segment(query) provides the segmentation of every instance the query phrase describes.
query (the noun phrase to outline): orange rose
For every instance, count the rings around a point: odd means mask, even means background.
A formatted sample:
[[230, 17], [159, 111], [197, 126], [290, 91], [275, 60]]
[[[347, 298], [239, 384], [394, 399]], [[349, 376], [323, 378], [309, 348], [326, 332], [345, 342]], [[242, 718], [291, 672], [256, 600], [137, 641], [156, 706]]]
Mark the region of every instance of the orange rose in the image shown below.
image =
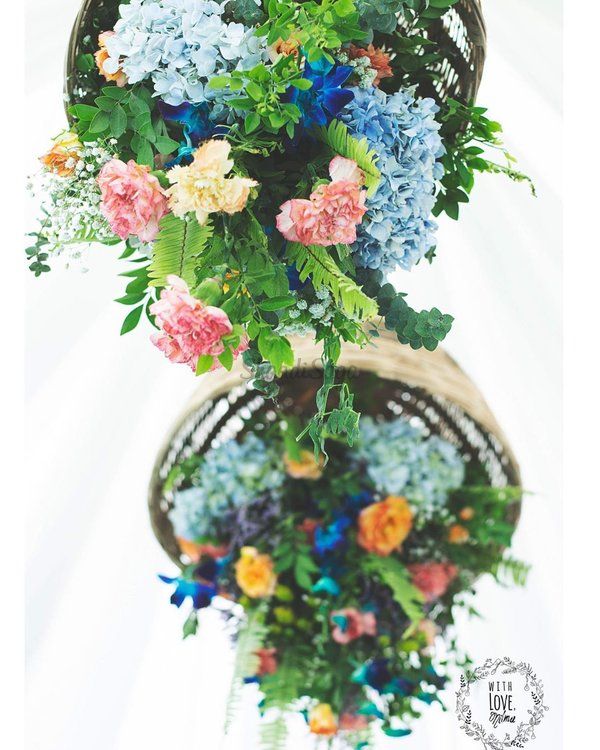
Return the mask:
[[461, 520], [468, 521], [473, 519], [475, 512], [472, 507], [466, 506], [459, 512], [459, 516]]
[[455, 524], [450, 527], [448, 534], [448, 541], [453, 544], [464, 544], [469, 538], [469, 531], [464, 527], [459, 524]]
[[299, 460], [293, 459], [286, 454], [284, 456], [284, 462], [286, 470], [289, 476], [295, 479], [306, 479], [317, 480], [322, 476], [324, 464], [324, 455], [320, 456], [318, 461], [315, 459], [314, 452], [309, 450], [301, 450]]
[[177, 536], [178, 545], [182, 553], [186, 555], [193, 563], [198, 562], [205, 555], [217, 559], [224, 557], [228, 554], [229, 548], [225, 545], [217, 546], [210, 544], [200, 544]]
[[400, 544], [404, 541], [411, 529], [413, 516], [406, 499], [402, 497], [388, 496], [383, 501], [372, 504], [361, 511], [359, 518], [359, 533], [357, 538], [358, 544], [368, 551], [383, 556], [388, 556], [395, 550], [400, 548]]
[[110, 56], [106, 48], [106, 40], [116, 32], [108, 31], [100, 34], [98, 40], [99, 47], [94, 56], [98, 70], [103, 77], [108, 81], [114, 81], [118, 87], [124, 87], [127, 82], [127, 77], [119, 66], [115, 71], [108, 71], [105, 65]]
[[358, 47], [351, 43], [348, 48], [344, 50], [348, 55], [351, 60], [363, 57], [368, 57], [370, 62], [370, 67], [376, 71], [376, 76], [373, 82], [374, 86], [378, 87], [383, 78], [393, 77], [393, 71], [390, 65], [390, 57], [383, 49], [374, 47], [371, 43], [366, 49]]
[[48, 170], [53, 172], [62, 177], [67, 177], [72, 175], [75, 171], [75, 165], [78, 160], [82, 146], [76, 134], [67, 131], [55, 139], [52, 147], [49, 152], [40, 158], [40, 160]]
[[250, 598], [261, 598], [271, 596], [274, 592], [277, 581], [272, 559], [266, 554], [259, 554], [254, 547], [243, 547], [240, 552], [240, 558], [235, 565], [236, 581], [244, 593]]
[[298, 57], [300, 45], [300, 40], [292, 33], [287, 40], [279, 39], [268, 47], [268, 52], [271, 62], [275, 63], [283, 56], [291, 56]]
[[309, 718], [309, 727], [311, 732], [318, 735], [331, 736], [337, 734], [337, 723], [330, 705], [321, 703], [316, 706], [310, 711]]

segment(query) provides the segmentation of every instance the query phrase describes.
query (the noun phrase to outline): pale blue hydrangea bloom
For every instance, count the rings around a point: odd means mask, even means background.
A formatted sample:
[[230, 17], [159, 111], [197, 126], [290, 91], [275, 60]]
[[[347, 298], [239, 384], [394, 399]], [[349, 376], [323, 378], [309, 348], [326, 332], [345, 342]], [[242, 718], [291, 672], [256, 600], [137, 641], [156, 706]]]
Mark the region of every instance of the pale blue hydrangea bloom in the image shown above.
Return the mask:
[[249, 433], [241, 442], [232, 440], [206, 452], [204, 459], [192, 478], [193, 486], [174, 494], [174, 506], [168, 514], [176, 535], [191, 540], [214, 536], [216, 522], [227, 523], [228, 513], [258, 499], [263, 493], [269, 492], [277, 498], [285, 478], [282, 456], [277, 450], [253, 433]]
[[406, 89], [389, 96], [377, 88], [353, 88], [354, 99], [340, 116], [355, 136], [365, 136], [379, 157], [377, 165], [383, 177], [374, 196], [367, 199], [367, 213], [357, 232], [357, 241], [351, 246], [358, 266], [390, 272], [399, 267], [408, 270], [435, 245], [436, 222], [431, 218], [436, 183], [443, 175], [443, 169], [438, 159], [445, 153], [435, 116], [439, 108], [431, 98], [416, 99], [412, 91]]
[[218, 3], [211, 0], [133, 0], [120, 6], [120, 17], [114, 28], [115, 34], [106, 39], [106, 48], [110, 56], [106, 69], [120, 65], [131, 84], [148, 79], [152, 79], [156, 95], [172, 106], [187, 101], [197, 104], [207, 100], [221, 103], [234, 94], [228, 89], [216, 91], [206, 88], [210, 78], [237, 69], [249, 69], [267, 57], [265, 43], [255, 35], [254, 30], [240, 23], [226, 22], [222, 17], [228, 1]]
[[412, 503], [424, 509], [443, 506], [450, 491], [459, 488], [464, 480], [464, 462], [457, 448], [450, 443], [436, 436], [426, 437], [421, 429], [412, 425], [404, 417], [380, 423], [369, 417], [362, 417], [360, 425], [360, 434], [356, 449], [356, 456], [366, 464], [366, 472], [378, 491], [384, 494], [404, 496]]

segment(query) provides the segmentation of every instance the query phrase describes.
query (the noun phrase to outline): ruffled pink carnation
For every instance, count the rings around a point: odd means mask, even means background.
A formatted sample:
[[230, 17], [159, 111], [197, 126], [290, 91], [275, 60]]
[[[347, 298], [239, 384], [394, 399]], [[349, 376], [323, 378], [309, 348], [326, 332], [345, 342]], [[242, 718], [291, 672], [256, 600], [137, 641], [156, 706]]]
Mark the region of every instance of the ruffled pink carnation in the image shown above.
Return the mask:
[[445, 563], [427, 562], [429, 563], [416, 563], [407, 566], [410, 573], [414, 586], [422, 592], [427, 602], [430, 602], [444, 594], [458, 573], [458, 568], [453, 564], [449, 563]]
[[149, 166], [137, 164], [133, 159], [126, 163], [118, 159], [112, 159], [103, 166], [98, 177], [98, 182], [102, 196], [101, 210], [108, 221], [114, 233], [122, 239], [127, 239], [131, 234], [146, 242], [152, 242], [158, 233], [160, 220], [168, 211], [167, 198], [157, 178], [150, 174]]
[[366, 191], [361, 189], [365, 174], [359, 169], [354, 161], [337, 156], [331, 161], [329, 170], [332, 182], [320, 185], [314, 190], [309, 199], [291, 199], [283, 204], [277, 217], [277, 228], [288, 241], [309, 245], [329, 246], [336, 244], [352, 244], [356, 239], [356, 226], [361, 222], [366, 210]]
[[[177, 276], [172, 275], [167, 277], [168, 287], [162, 291], [160, 299], [151, 306], [150, 311], [156, 318], [156, 322], [163, 333], [153, 335], [151, 341], [173, 362], [186, 364], [195, 370], [200, 355], [218, 356], [226, 349], [221, 339], [232, 332], [233, 327], [226, 313], [219, 308], [206, 305], [191, 295], [185, 282]], [[247, 337], [243, 337], [238, 346], [233, 352], [234, 357], [248, 348]], [[213, 369], [220, 366], [216, 359]]]
[[[331, 620], [334, 625], [332, 636], [337, 643], [346, 644], [364, 635], [375, 636], [377, 633], [376, 618], [374, 612], [362, 612], [354, 608], [348, 608], [332, 612], [331, 616]], [[335, 620], [344, 620], [343, 625]]]

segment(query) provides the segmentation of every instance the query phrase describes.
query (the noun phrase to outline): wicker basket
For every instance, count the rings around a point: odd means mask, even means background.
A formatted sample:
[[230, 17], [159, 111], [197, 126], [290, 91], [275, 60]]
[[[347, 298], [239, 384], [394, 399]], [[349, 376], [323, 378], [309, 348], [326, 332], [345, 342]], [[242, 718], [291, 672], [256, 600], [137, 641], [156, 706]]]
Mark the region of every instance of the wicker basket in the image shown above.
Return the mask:
[[[438, 43], [444, 59], [433, 68], [437, 78], [433, 91], [426, 85], [420, 93], [444, 99], [451, 97], [467, 102], [475, 99], [482, 76], [486, 49], [486, 31], [479, 0], [460, 0], [442, 18], [432, 23], [426, 33], [432, 40]], [[71, 34], [66, 60], [65, 79], [65, 99], [67, 107], [76, 102], [92, 103], [100, 88], [105, 82], [96, 71], [82, 72], [77, 69], [76, 62], [80, 54], [96, 51], [98, 34], [113, 28], [118, 18], [118, 10], [121, 0], [83, 0]]]
[[[484, 471], [492, 486], [521, 485], [518, 465], [504, 435], [478, 389], [453, 360], [441, 350], [432, 353], [424, 350], [414, 351], [400, 344], [392, 333], [385, 332], [374, 346], [362, 349], [351, 344], [343, 348], [340, 365], [356, 394], [357, 408], [365, 414], [387, 418], [400, 415], [416, 419], [431, 433], [437, 434], [457, 446], [465, 459]], [[149, 510], [155, 535], [171, 559], [180, 565], [184, 563], [167, 514], [172, 504], [172, 493], [164, 491], [164, 483], [173, 465], [181, 459], [195, 453], [203, 453], [211, 446], [243, 434], [249, 430], [261, 430], [278, 416], [274, 405], [248, 386], [248, 376], [238, 361], [232, 371], [206, 377], [180, 416], [159, 452], [152, 475], [149, 492]], [[308, 417], [313, 412], [315, 394], [321, 383], [320, 353], [315, 343], [306, 339], [293, 341], [299, 365], [280, 379], [281, 389], [277, 407], [280, 412]], [[519, 506], [512, 506], [511, 521], [518, 521]]]

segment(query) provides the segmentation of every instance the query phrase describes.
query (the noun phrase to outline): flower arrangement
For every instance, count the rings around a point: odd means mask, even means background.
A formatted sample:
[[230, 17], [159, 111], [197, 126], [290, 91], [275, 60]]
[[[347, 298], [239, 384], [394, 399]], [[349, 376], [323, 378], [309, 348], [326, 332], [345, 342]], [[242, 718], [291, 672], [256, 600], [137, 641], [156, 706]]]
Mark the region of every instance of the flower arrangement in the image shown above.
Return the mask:
[[[136, 0], [100, 3], [91, 26], [103, 31], [75, 61], [89, 85], [69, 102], [70, 127], [41, 159], [43, 217], [27, 252], [31, 270], [38, 276], [50, 270], [49, 261], [61, 253], [78, 257], [89, 243], [121, 244], [127, 283], [119, 302], [131, 308], [120, 333], [132, 331], [144, 315], [159, 331], [150, 338], [171, 362], [185, 364], [199, 374], [223, 367], [229, 369], [240, 355], [260, 391], [275, 396], [274, 377], [295, 363], [290, 334], [308, 334], [323, 342], [324, 383], [308, 433], [322, 453], [325, 433], [345, 436], [350, 445], [357, 435], [359, 419], [349, 387], [334, 380], [342, 340], [367, 345], [382, 327], [395, 331], [401, 343], [433, 350], [450, 330], [453, 318], [437, 309], [416, 311], [387, 280], [388, 273], [434, 259], [437, 214], [458, 218], [460, 204], [468, 202], [477, 172], [501, 172], [523, 181], [499, 139], [500, 126], [470, 102], [435, 101], [419, 92], [434, 80], [441, 56], [427, 36], [427, 28], [459, 0], [267, 0]], [[505, 165], [493, 160], [494, 148], [506, 156]]]
[[[366, 748], [376, 726], [392, 738], [411, 734], [410, 721], [420, 715], [420, 707], [438, 702], [452, 662], [464, 667], [470, 660], [458, 650], [451, 628], [457, 607], [474, 611], [468, 594], [478, 576], [485, 574], [523, 584], [528, 567], [507, 555], [516, 516], [510, 509], [522, 499], [519, 487], [493, 488], [450, 442], [428, 433], [419, 423], [400, 417], [384, 421], [367, 418], [354, 448], [337, 439], [328, 445], [330, 461], [326, 464], [296, 440], [302, 426], [293, 416], [276, 419], [267, 429], [216, 445], [203, 455], [192, 454], [174, 465], [163, 488], [171, 505], [169, 518], [186, 564], [176, 577], [159, 576], [174, 589], [170, 601], [179, 608], [189, 599], [192, 605], [184, 627], [184, 637], [196, 633], [201, 609], [212, 606], [220, 610], [237, 632], [236, 661], [228, 716], [234, 710], [243, 683], [259, 683], [262, 745], [267, 750], [285, 747], [286, 714], [299, 711], [312, 735], [339, 739], [350, 747]], [[435, 647], [438, 636], [450, 645], [444, 658]]]

